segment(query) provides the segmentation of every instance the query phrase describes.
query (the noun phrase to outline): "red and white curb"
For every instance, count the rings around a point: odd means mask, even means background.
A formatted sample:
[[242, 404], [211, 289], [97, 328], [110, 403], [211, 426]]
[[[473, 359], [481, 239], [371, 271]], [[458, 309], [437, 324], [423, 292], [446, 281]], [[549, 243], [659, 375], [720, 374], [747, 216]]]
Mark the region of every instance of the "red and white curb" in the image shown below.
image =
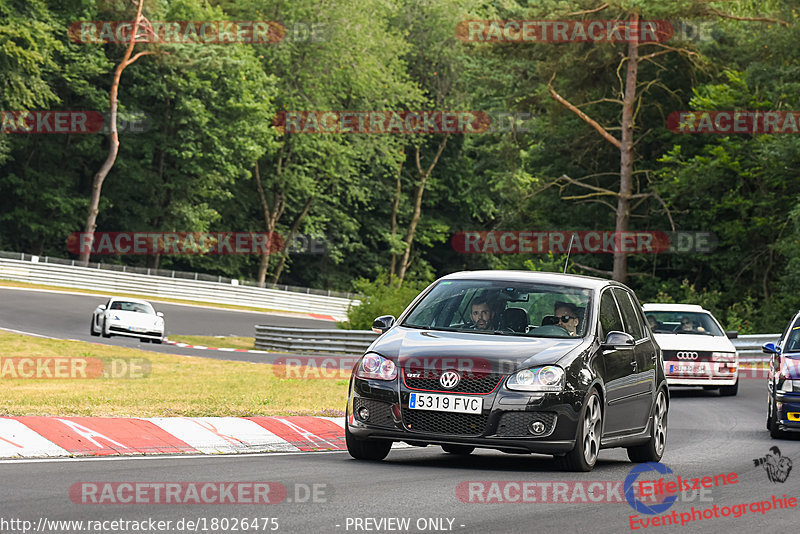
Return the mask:
[[0, 418], [0, 458], [178, 454], [222, 454], [264, 452], [280, 452], [345, 450], [344, 418], [302, 416], [280, 417], [159, 417], [151, 418], [57, 417], [22, 416]]
[[269, 351], [250, 349], [223, 348], [211, 347], [199, 345], [193, 345], [180, 342], [165, 340], [164, 342], [165, 344], [172, 345], [183, 348], [187, 348], [201, 350], [212, 350], [224, 352], [242, 352], [247, 353], [270, 354]]

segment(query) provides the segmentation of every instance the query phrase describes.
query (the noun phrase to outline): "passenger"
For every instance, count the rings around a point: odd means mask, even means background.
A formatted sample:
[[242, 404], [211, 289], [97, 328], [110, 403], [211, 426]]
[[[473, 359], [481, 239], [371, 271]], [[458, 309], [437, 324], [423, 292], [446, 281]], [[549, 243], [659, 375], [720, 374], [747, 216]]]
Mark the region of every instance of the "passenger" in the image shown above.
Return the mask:
[[556, 302], [554, 310], [554, 313], [557, 325], [564, 329], [572, 336], [577, 336], [577, 330], [580, 320], [578, 307], [573, 304], [565, 302]]

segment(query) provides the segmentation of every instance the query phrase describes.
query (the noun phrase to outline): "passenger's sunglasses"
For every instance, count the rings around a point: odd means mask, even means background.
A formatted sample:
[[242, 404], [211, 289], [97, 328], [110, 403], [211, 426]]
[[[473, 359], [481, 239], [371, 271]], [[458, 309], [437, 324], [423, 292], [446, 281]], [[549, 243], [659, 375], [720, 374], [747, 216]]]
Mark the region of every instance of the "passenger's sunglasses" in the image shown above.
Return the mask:
[[566, 315], [556, 318], [560, 320], [560, 322], [565, 323], [569, 322], [569, 320], [574, 319], [579, 319], [579, 317], [575, 316]]

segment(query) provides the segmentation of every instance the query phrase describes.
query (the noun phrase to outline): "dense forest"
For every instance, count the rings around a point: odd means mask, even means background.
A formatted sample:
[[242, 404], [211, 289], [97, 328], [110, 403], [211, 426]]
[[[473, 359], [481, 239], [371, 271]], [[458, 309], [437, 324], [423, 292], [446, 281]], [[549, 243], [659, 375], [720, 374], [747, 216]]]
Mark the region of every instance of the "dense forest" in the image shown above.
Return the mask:
[[[645, 301], [698, 302], [712, 309], [727, 327], [749, 332], [778, 332], [800, 301], [800, 135], [794, 111], [800, 110], [800, 10], [791, 0], [621, 0], [617, 1], [347, 0], [0, 0], [0, 250], [78, 259], [66, 246], [71, 233], [85, 231], [97, 175], [108, 161], [112, 127], [110, 97], [117, 71], [119, 147], [100, 189], [96, 220], [97, 232], [271, 232], [325, 243], [305, 250], [277, 247], [258, 255], [102, 255], [91, 260], [225, 275], [267, 284], [277, 283], [380, 294], [396, 298], [441, 275], [463, 269], [563, 270], [567, 254], [552, 242], [539, 251], [464, 253], [464, 232], [561, 232], [652, 232], [673, 237], [711, 236], [711, 246], [643, 253], [588, 253], [580, 246], [570, 254], [568, 272], [623, 279]], [[468, 112], [492, 119], [484, 128], [376, 133], [313, 130], [288, 121], [292, 112]], [[520, 39], [508, 23], [470, 25], [469, 21], [594, 21], [659, 22], [657, 39]], [[155, 28], [163, 21], [267, 21], [277, 38], [209, 43], [193, 35], [163, 39]], [[669, 123], [691, 111], [729, 112], [781, 112], [781, 128], [714, 132]], [[15, 121], [24, 111], [98, 111], [106, 122], [93, 133], [24, 132]], [[132, 43], [101, 32], [76, 35], [81, 21], [138, 21], [143, 38]]]

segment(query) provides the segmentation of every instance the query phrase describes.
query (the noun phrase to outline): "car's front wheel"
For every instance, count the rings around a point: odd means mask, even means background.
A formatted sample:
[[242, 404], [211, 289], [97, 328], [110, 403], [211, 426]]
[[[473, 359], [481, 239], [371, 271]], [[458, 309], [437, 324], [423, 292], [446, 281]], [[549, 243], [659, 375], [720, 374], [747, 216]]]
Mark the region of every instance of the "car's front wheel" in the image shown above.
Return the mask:
[[454, 445], [449, 444], [445, 445], [440, 445], [443, 451], [450, 454], [459, 455], [469, 455], [474, 451], [475, 447], [459, 445]]
[[353, 458], [361, 460], [368, 460], [379, 461], [384, 459], [388, 454], [391, 448], [392, 442], [387, 440], [361, 439], [357, 438], [350, 433], [348, 425], [345, 425], [345, 432], [346, 444], [348, 452]]
[[112, 336], [111, 335], [107, 328], [107, 323], [104, 319], [101, 329], [101, 331], [102, 337], [106, 338], [110, 338]]
[[100, 333], [95, 331], [95, 322], [94, 317], [93, 317], [90, 324], [90, 335], [95, 337], [100, 336]]
[[771, 437], [775, 439], [784, 439], [788, 437], [788, 432], [781, 430], [780, 431], [775, 404], [774, 400], [770, 397], [769, 411], [767, 425]]
[[580, 471], [584, 472], [591, 471], [596, 463], [600, 448], [602, 429], [602, 412], [600, 398], [597, 391], [593, 389], [583, 407], [578, 423], [578, 434], [574, 448], [560, 459], [562, 468], [569, 471]]
[[648, 443], [627, 448], [628, 457], [633, 462], [641, 463], [646, 462], [658, 462], [662, 458], [665, 448], [667, 433], [668, 406], [664, 390], [660, 390], [657, 395], [653, 409], [651, 431], [651, 435]]

